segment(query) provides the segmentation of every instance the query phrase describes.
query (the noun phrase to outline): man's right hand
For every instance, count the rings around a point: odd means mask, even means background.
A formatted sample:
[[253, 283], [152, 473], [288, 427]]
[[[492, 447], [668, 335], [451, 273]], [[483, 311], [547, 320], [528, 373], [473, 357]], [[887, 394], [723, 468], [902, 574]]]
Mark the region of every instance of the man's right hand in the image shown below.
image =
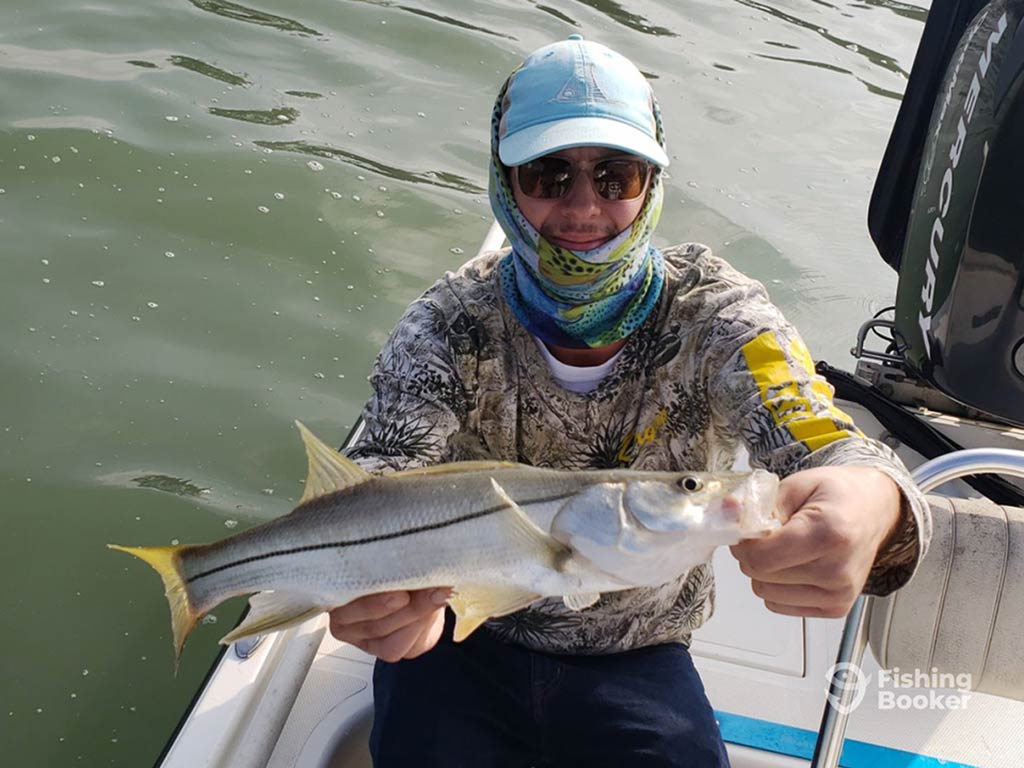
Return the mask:
[[385, 661], [393, 662], [418, 656], [433, 648], [441, 637], [444, 625], [444, 606], [452, 590], [445, 588], [432, 588], [423, 590], [386, 592], [363, 597], [330, 611], [330, 629], [333, 636]]

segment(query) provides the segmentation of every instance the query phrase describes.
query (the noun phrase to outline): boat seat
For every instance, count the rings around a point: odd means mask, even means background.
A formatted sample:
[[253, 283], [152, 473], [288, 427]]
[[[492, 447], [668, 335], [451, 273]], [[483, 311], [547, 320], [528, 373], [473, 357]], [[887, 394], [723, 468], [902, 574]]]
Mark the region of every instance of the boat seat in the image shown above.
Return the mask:
[[1024, 664], [1021, 660], [1024, 634], [1024, 509], [997, 505], [986, 499], [958, 499], [928, 495], [933, 518], [933, 537], [928, 551], [911, 581], [891, 596], [871, 599], [868, 632], [870, 647], [881, 667], [908, 672], [970, 674], [972, 690], [1024, 701]]

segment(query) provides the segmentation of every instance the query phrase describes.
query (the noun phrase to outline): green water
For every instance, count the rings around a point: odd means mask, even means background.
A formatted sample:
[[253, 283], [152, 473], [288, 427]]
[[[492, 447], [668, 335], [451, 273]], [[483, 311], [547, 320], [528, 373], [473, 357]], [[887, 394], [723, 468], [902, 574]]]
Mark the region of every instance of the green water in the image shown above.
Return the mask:
[[155, 758], [239, 608], [223, 608], [194, 635], [174, 677], [166, 607], [155, 574], [103, 545], [205, 541], [288, 511], [300, 493], [305, 461], [292, 421], [298, 417], [331, 442], [340, 444], [364, 400], [372, 358], [405, 305], [441, 273], [473, 255], [491, 219], [485, 198], [488, 118], [493, 95], [508, 71], [531, 49], [577, 31], [625, 52], [650, 76], [662, 105], [673, 164], [658, 241], [703, 240], [766, 285], [818, 355], [843, 365], [859, 322], [889, 302], [895, 278], [872, 250], [864, 222], [868, 195], [922, 27], [924, 7], [898, 2], [599, 0], [488, 3], [363, 0], [260, 0], [249, 5], [217, 0], [0, 2], [0, 496], [3, 500], [0, 741], [7, 766], [147, 766]]

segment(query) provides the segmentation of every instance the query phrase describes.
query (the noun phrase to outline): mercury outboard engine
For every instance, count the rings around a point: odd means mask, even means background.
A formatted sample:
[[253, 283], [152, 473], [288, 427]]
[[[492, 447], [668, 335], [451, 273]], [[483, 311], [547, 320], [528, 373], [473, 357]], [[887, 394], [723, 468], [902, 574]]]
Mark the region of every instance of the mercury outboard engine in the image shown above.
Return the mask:
[[897, 122], [889, 142], [871, 202], [868, 225], [881, 254], [899, 273], [895, 317], [895, 349], [908, 369], [958, 402], [1016, 424], [1024, 424], [1024, 92], [1024, 0], [936, 2], [932, 6]]

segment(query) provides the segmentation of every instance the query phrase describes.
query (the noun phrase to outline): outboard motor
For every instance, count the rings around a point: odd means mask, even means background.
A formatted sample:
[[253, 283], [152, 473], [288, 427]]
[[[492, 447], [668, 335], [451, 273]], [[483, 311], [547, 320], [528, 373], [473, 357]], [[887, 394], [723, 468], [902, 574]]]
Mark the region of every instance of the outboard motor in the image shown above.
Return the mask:
[[[873, 194], [868, 223], [881, 254], [899, 273], [895, 320], [897, 351], [911, 370], [956, 401], [1014, 423], [1024, 424], [1024, 83], [1024, 0], [994, 0], [988, 3], [936, 1], [930, 13], [903, 104]], [[933, 101], [930, 122], [924, 123], [929, 97]]]

